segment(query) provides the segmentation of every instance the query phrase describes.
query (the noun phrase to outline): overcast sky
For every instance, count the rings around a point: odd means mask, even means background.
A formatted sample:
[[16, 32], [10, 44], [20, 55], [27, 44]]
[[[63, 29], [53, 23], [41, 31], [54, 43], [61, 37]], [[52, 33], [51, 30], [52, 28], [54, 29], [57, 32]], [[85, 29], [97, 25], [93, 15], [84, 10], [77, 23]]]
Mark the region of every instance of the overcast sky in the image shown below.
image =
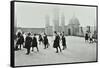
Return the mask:
[[81, 26], [86, 26], [88, 25], [93, 26], [96, 22], [96, 8], [94, 7], [89, 7], [79, 6], [63, 5], [46, 4], [31, 3], [27, 3], [17, 2], [15, 4], [15, 23], [18, 27], [33, 28], [41, 28], [45, 27], [45, 22], [46, 22], [45, 18], [47, 14], [50, 18], [50, 25], [53, 25], [53, 21], [52, 20], [54, 17], [54, 13], [55, 9], [58, 9], [59, 11], [59, 18], [61, 18], [61, 15], [64, 14], [65, 18], [65, 22], [66, 26], [68, 24], [70, 19], [74, 16], [78, 18]]

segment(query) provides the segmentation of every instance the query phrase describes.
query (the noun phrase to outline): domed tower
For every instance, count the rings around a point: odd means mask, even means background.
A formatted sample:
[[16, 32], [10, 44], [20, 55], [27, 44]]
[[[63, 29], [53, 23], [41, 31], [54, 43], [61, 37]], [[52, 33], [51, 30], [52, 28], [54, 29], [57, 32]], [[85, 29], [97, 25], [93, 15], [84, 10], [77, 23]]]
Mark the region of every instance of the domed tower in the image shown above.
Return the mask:
[[70, 32], [70, 34], [75, 36], [79, 34], [79, 28], [80, 24], [78, 18], [77, 19], [74, 15], [69, 21], [68, 27], [69, 26], [68, 32]]

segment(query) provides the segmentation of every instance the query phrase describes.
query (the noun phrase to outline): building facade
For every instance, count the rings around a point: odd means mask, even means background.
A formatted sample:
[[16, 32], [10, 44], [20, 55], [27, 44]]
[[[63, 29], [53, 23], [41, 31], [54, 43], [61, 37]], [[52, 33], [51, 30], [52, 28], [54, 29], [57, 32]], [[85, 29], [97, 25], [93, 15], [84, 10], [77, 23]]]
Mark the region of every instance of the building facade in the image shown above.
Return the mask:
[[[46, 26], [45, 26], [45, 31], [47, 33], [47, 35], [53, 35], [53, 33], [54, 31], [57, 31], [57, 32], [64, 32], [65, 33], [65, 35], [72, 35], [72, 36], [77, 36], [77, 35], [84, 35], [82, 34], [83, 32], [82, 32], [83, 31], [82, 28], [80, 27], [80, 22], [79, 21], [78, 18], [75, 17], [74, 15], [69, 21], [69, 24], [68, 25], [65, 25], [65, 17], [63, 13], [62, 16], [60, 18], [59, 17], [58, 15], [60, 14], [54, 14], [57, 15], [57, 16], [54, 16], [54, 19], [53, 19], [53, 26], [50, 26], [50, 21], [49, 21], [49, 17], [46, 16]], [[59, 25], [59, 22], [61, 22], [61, 25]], [[58, 16], [58, 17], [57, 17]]]

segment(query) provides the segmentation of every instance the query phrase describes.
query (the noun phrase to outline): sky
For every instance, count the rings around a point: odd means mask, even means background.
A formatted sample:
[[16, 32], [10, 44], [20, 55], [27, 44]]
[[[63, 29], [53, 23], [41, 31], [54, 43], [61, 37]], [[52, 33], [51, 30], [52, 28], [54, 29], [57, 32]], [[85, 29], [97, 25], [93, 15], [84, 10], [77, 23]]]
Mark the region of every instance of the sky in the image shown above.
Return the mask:
[[96, 25], [96, 7], [91, 7], [79, 6], [65, 5], [61, 5], [47, 4], [31, 3], [16, 2], [15, 5], [15, 24], [17, 27], [32, 28], [44, 28], [45, 26], [46, 20], [46, 16], [49, 16], [50, 21], [50, 25], [53, 26], [54, 13], [58, 11], [59, 11], [59, 21], [61, 25], [61, 15], [63, 14], [65, 17], [65, 25], [68, 25], [69, 24], [69, 20], [72, 19], [73, 15], [74, 16], [79, 20], [80, 24], [80, 26], [83, 26], [84, 27], [88, 25], [92, 26]]

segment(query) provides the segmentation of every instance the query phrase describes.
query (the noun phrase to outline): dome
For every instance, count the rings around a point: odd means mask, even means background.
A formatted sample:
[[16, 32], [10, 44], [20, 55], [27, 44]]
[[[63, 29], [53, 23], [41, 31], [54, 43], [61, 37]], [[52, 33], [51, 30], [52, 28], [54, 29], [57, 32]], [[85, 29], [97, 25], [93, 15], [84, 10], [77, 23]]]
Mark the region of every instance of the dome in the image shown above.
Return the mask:
[[72, 17], [74, 18], [70, 19], [69, 24], [72, 25], [80, 25], [79, 21], [76, 17]]

